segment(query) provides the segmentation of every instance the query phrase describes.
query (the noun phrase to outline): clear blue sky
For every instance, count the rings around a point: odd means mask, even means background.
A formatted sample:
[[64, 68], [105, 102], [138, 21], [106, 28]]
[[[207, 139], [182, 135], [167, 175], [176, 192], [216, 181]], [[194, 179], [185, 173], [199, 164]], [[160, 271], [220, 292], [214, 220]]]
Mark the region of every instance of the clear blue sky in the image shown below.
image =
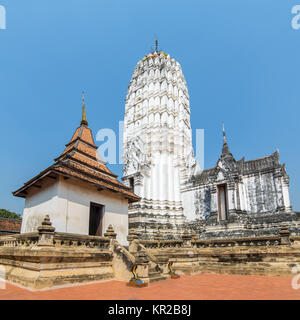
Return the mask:
[[[123, 119], [126, 91], [135, 65], [153, 46], [155, 35], [159, 40], [159, 47], [180, 62], [189, 88], [192, 129], [205, 128], [205, 167], [214, 166], [221, 152], [222, 140], [222, 121], [224, 121], [231, 150], [237, 159], [244, 156], [247, 160], [267, 155], [279, 148], [281, 161], [286, 163], [290, 179], [292, 204], [295, 210], [300, 210], [299, 124], [300, 108], [300, 30], [291, 29], [291, 9], [298, 1], [250, 0], [166, 0], [162, 1], [126, 0], [59, 0], [0, 0], [0, 5], [6, 6], [7, 18], [7, 30], [0, 30], [0, 102], [1, 110], [0, 207], [21, 213], [25, 200], [11, 196], [11, 192], [52, 163], [53, 158], [60, 154], [79, 123], [81, 114], [81, 92], [85, 89], [88, 122], [95, 134], [101, 128], [118, 129], [118, 121]], [[121, 165], [110, 167], [115, 172], [121, 176]]]

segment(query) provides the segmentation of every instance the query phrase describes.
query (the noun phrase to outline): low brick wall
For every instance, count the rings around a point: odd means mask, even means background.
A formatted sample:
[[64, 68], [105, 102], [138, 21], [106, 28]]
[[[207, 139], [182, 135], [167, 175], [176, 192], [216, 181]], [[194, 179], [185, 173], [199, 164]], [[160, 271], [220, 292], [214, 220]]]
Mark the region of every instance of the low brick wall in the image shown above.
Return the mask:
[[15, 234], [16, 234], [20, 233], [22, 220], [12, 219], [4, 218], [0, 218], [0, 235]]

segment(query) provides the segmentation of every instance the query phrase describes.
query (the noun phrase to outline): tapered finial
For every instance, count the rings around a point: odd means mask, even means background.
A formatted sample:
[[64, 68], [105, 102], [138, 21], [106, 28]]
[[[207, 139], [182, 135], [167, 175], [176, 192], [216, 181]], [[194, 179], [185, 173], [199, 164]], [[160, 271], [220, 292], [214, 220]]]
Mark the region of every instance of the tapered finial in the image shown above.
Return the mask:
[[155, 52], [158, 52], [158, 40], [156, 37], [155, 42]]
[[223, 140], [225, 144], [226, 141], [226, 135], [225, 130], [224, 121], [222, 125], [223, 125]]
[[223, 143], [222, 154], [229, 154], [230, 152], [226, 137], [224, 122], [223, 124]]
[[82, 116], [81, 125], [86, 125], [87, 127], [88, 123], [86, 119], [85, 103], [84, 100], [84, 92], [82, 92], [82, 99], [83, 103]]

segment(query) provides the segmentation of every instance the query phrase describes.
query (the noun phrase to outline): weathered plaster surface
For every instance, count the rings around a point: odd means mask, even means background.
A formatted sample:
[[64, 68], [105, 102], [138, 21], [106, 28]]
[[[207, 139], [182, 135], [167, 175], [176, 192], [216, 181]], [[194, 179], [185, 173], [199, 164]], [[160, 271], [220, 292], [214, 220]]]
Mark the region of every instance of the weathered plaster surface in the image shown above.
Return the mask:
[[61, 177], [57, 182], [49, 182], [36, 191], [32, 191], [27, 197], [25, 203], [21, 233], [31, 232], [36, 231], [46, 214], [48, 214], [54, 226], [58, 232], [74, 233], [87, 235], [89, 231], [89, 222], [90, 202], [94, 202], [99, 204], [104, 205], [104, 213], [102, 229], [102, 235], [111, 223], [118, 235], [118, 241], [123, 244], [127, 245], [128, 225], [128, 201], [121, 196], [107, 191], [97, 191], [97, 189], [86, 184], [69, 179], [65, 180]]
[[132, 178], [134, 182], [134, 190], [142, 198], [139, 203], [132, 205], [129, 212], [130, 228], [140, 232], [144, 231], [144, 226], [148, 227], [150, 233], [160, 228], [166, 228], [168, 224], [173, 225], [173, 232], [177, 233], [183, 227], [184, 221], [182, 204], [181, 187], [196, 167], [195, 159], [193, 154], [190, 121], [189, 97], [186, 82], [183, 75], [180, 64], [168, 55], [162, 52], [154, 52], [138, 62], [129, 85], [126, 100], [124, 126], [124, 181], [128, 186]]

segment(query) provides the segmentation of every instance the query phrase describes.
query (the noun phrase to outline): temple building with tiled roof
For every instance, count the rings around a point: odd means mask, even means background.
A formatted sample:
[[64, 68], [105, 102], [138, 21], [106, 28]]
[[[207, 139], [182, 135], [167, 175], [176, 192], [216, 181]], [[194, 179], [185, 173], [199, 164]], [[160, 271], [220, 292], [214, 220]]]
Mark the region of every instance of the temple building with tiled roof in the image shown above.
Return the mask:
[[82, 120], [62, 154], [54, 160], [54, 164], [38, 174], [13, 193], [16, 196], [25, 198], [25, 205], [21, 233], [35, 232], [47, 213], [50, 217], [56, 231], [89, 235], [102, 235], [110, 223], [113, 225], [121, 243], [125, 243], [128, 231], [128, 204], [139, 200], [139, 197], [134, 194], [131, 189], [117, 180], [117, 176], [110, 171], [98, 154], [91, 130], [88, 126], [83, 98], [83, 107]]

